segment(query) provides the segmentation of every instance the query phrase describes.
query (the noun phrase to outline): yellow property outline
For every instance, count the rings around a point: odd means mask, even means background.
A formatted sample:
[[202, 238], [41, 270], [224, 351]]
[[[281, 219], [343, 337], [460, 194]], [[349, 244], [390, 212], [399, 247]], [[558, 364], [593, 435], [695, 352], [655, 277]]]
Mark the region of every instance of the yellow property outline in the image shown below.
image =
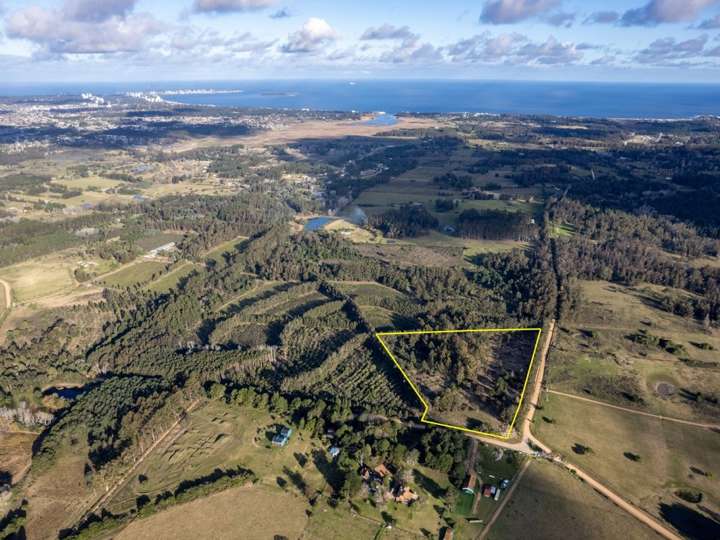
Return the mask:
[[[425, 408], [420, 419], [423, 423], [471, 433], [504, 440], [509, 439], [523, 404], [523, 400], [532, 370], [533, 364], [540, 340], [542, 328], [484, 328], [480, 329], [438, 330], [430, 330], [383, 332], [375, 333], [375, 336], [401, 373]], [[507, 431], [503, 434], [485, 432], [451, 424], [447, 424], [426, 419], [429, 409], [429, 405], [425, 400], [418, 389], [392, 353], [381, 337], [408, 335], [433, 334], [475, 333], [490, 332], [518, 332], [520, 331], [536, 331], [537, 335], [530, 360], [517, 407]]]

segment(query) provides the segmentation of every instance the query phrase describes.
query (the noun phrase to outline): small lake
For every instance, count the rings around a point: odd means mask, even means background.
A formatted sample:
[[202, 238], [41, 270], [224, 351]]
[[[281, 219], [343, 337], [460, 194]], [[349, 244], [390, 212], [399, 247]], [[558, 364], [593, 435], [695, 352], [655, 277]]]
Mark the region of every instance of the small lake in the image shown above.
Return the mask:
[[382, 113], [377, 115], [373, 118], [364, 122], [365, 125], [392, 126], [397, 124], [398, 120], [395, 115], [391, 114]]
[[87, 386], [59, 386], [57, 387], [52, 387], [48, 388], [43, 391], [43, 395], [52, 395], [71, 401], [75, 399], [80, 395], [87, 391]]
[[309, 231], [314, 231], [318, 230], [322, 228], [327, 224], [335, 220], [335, 217], [325, 216], [320, 216], [309, 219], [304, 226], [304, 230]]

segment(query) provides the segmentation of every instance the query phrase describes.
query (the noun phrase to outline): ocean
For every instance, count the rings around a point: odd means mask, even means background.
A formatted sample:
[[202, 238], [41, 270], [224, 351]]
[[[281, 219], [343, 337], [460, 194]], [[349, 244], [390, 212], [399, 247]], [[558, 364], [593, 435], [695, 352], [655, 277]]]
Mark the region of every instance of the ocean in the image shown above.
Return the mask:
[[[97, 95], [121, 94], [130, 91], [160, 91], [165, 99], [188, 104], [239, 107], [373, 112], [380, 111], [391, 113], [411, 112], [426, 113], [436, 112], [507, 113], [545, 115], [629, 118], [685, 118], [700, 115], [720, 115], [720, 85], [699, 84], [605, 83], [442, 80], [267, 80], [257, 81], [112, 83], [0, 84], [0, 96], [21, 96], [93, 93]], [[207, 89], [221, 93], [172, 94], [172, 91]]]

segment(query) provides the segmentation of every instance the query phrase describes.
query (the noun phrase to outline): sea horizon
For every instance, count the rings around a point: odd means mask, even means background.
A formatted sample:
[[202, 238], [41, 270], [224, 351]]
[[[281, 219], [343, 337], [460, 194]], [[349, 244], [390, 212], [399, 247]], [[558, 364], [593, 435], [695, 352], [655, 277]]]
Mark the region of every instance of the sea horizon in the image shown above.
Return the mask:
[[57, 82], [3, 83], [0, 87], [0, 97], [19, 97], [68, 96], [90, 93], [101, 96], [123, 95], [130, 92], [159, 93], [168, 101], [190, 105], [270, 109], [307, 109], [321, 111], [339, 111], [405, 113], [474, 113], [563, 116], [609, 118], [681, 119], [720, 114], [720, 84], [675, 82], [669, 83], [643, 82], [590, 82], [444, 79], [271, 79], [125, 82]]

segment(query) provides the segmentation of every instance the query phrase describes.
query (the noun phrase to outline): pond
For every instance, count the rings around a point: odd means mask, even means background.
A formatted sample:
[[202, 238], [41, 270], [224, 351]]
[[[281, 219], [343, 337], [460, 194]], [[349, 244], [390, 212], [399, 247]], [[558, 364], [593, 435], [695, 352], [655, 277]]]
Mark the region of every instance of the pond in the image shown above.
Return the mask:
[[304, 230], [309, 231], [314, 231], [318, 230], [322, 228], [327, 224], [335, 220], [335, 218], [328, 216], [320, 216], [309, 219], [304, 226]]
[[80, 395], [88, 390], [87, 384], [86, 386], [57, 386], [48, 388], [43, 391], [43, 395], [53, 395], [69, 401], [76, 399]]
[[369, 125], [388, 126], [397, 125], [398, 121], [397, 117], [392, 114], [382, 113], [377, 115], [371, 119], [364, 122], [365, 125]]

